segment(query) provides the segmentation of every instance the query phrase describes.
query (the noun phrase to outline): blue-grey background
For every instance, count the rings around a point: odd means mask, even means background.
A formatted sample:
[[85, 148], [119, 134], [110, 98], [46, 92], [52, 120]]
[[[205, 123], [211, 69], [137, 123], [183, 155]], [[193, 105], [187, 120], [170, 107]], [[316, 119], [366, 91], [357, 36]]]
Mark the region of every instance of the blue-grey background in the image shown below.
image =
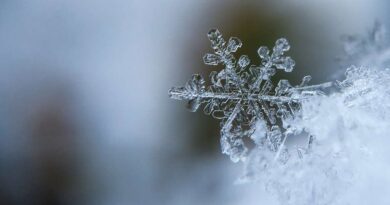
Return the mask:
[[244, 46], [239, 52], [249, 54], [256, 64], [256, 49], [261, 45], [271, 46], [278, 37], [287, 37], [293, 47], [290, 53], [297, 63], [295, 72], [284, 76], [297, 83], [306, 74], [312, 75], [314, 83], [343, 77], [332, 73], [342, 73], [343, 69], [335, 60], [342, 55], [341, 36], [347, 34], [364, 34], [371, 28], [376, 20], [388, 25], [386, 13], [390, 6], [385, 0], [287, 0], [270, 1], [164, 0], [158, 1], [126, 0], [0, 0], [0, 204], [103, 204], [258, 204], [269, 199], [250, 185], [232, 185], [242, 170], [241, 164], [234, 164], [219, 151], [218, 121], [200, 113], [191, 113], [186, 110], [183, 102], [168, 99], [167, 91], [171, 86], [184, 84], [192, 73], [200, 73], [205, 76], [213, 69], [221, 69], [202, 65], [202, 56], [211, 50], [206, 35], [209, 29], [216, 27], [227, 37], [236, 36], [243, 40]]

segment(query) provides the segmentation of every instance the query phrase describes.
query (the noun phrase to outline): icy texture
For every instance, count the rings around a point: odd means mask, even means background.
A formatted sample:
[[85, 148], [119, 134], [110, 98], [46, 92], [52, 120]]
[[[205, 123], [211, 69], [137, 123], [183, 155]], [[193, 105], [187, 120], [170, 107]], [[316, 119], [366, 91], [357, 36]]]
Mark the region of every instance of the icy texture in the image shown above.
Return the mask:
[[[275, 87], [271, 80], [278, 69], [290, 73], [294, 68], [295, 62], [291, 57], [283, 55], [291, 48], [288, 41], [283, 38], [277, 40], [271, 52], [267, 47], [261, 46], [258, 50], [258, 54], [261, 60], [261, 65], [250, 65], [250, 59], [244, 54], [237, 60], [233, 54], [242, 46], [241, 40], [233, 36], [226, 43], [218, 29], [213, 29], [207, 34], [214, 52], [206, 54], [203, 59], [206, 65], [221, 65], [225, 67], [220, 71], [211, 71], [210, 76], [210, 85], [206, 86], [205, 80], [198, 74], [193, 75], [184, 87], [174, 87], [169, 90], [169, 96], [174, 99], [187, 100], [189, 109], [194, 112], [203, 104], [205, 113], [221, 120], [221, 147], [223, 153], [229, 155], [233, 162], [243, 161], [247, 158], [249, 151], [244, 138], [253, 140], [256, 149], [260, 149], [264, 151], [273, 153], [274, 158], [284, 162], [288, 161], [289, 155], [288, 151], [284, 144], [288, 136], [300, 134], [301, 130], [297, 129], [290, 123], [299, 117], [301, 102], [309, 97], [322, 94], [321, 89], [331, 86], [331, 82], [312, 86], [307, 85], [312, 77], [306, 75], [299, 86], [292, 86], [288, 80], [281, 79]], [[255, 140], [252, 134], [261, 132], [263, 136], [258, 136]], [[264, 124], [260, 129], [255, 126], [260, 123]]]
[[[345, 73], [345, 80], [335, 83], [336, 92], [324, 95], [322, 89], [332, 85], [328, 83], [312, 86], [307, 85], [311, 76], [304, 77], [300, 85], [294, 87], [286, 80], [280, 80], [275, 88], [270, 79], [278, 70], [292, 72], [295, 62], [289, 57], [285, 57], [284, 53], [290, 49], [286, 39], [279, 39], [272, 51], [265, 47], [259, 47], [258, 54], [262, 61], [260, 66], [251, 65], [249, 58], [243, 54], [236, 63], [233, 52], [243, 45], [236, 37], [227, 46], [218, 30], [212, 30], [209, 35], [215, 53], [205, 55], [205, 63], [209, 65], [225, 65], [220, 72], [213, 71], [210, 76], [212, 85], [207, 86], [205, 81], [197, 74], [183, 87], [172, 88], [169, 93], [172, 98], [189, 101], [191, 111], [196, 111], [203, 103], [205, 112], [221, 120], [221, 142], [223, 152], [229, 155], [233, 161], [244, 161], [245, 171], [238, 183], [256, 182], [261, 186], [258, 191], [263, 188], [282, 205], [323, 205], [388, 204], [388, 193], [390, 193], [390, 176], [387, 171], [390, 167], [389, 148], [390, 140], [388, 136], [390, 132], [390, 69], [384, 69], [390, 66], [390, 57], [383, 31], [378, 25], [366, 40], [349, 40], [350, 46], [358, 45], [349, 49], [351, 59], [358, 58], [354, 64], [369, 64], [374, 66], [368, 67], [351, 66]], [[250, 151], [247, 147], [245, 138], [251, 139], [255, 145]]]
[[[388, 204], [388, 196], [382, 193], [390, 193], [390, 175], [385, 171], [390, 169], [389, 147], [390, 142], [388, 135], [390, 128], [390, 69], [376, 69], [361, 67], [350, 67], [346, 73], [346, 79], [338, 83], [340, 91], [328, 96], [314, 96], [309, 100], [301, 101], [301, 118], [293, 123], [297, 129], [302, 129], [316, 137], [311, 139], [310, 148], [306, 149], [297, 148], [295, 153], [290, 153], [289, 160], [284, 163], [274, 163], [272, 152], [266, 153], [260, 149], [254, 149], [245, 163], [246, 167], [245, 175], [237, 182], [258, 182], [283, 205], [325, 205], [330, 204], [334, 205], [363, 204]], [[264, 136], [262, 132], [255, 132], [253, 137]], [[263, 128], [263, 124], [258, 124], [257, 128]], [[293, 147], [298, 144], [289, 145]]]

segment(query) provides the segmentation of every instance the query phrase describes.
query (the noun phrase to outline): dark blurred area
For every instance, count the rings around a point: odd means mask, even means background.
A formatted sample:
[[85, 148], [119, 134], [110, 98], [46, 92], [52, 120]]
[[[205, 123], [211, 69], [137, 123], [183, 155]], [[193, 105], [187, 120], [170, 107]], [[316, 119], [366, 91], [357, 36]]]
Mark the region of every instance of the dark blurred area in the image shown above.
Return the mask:
[[255, 64], [259, 64], [256, 49], [262, 45], [272, 47], [276, 39], [285, 36], [293, 47], [289, 53], [295, 60], [297, 65], [293, 73], [277, 75], [275, 80], [286, 78], [297, 84], [306, 75], [311, 75], [314, 83], [336, 79], [331, 74], [342, 69], [335, 59], [342, 54], [340, 35], [366, 32], [377, 19], [387, 25], [389, 3], [383, 0], [367, 1], [362, 0], [326, 1], [179, 1], [171, 0], [155, 2], [151, 1], [98, 0], [74, 1], [9, 1], [0, 1], [0, 111], [0, 204], [8, 205], [31, 204], [65, 205], [70, 204], [252, 204], [267, 203], [268, 198], [250, 186], [233, 186], [234, 181], [240, 174], [240, 164], [234, 164], [219, 152], [219, 122], [201, 112], [191, 113], [186, 110], [185, 103], [168, 99], [167, 91], [172, 86], [184, 84], [192, 73], [199, 73], [206, 77], [212, 70], [221, 68], [202, 65], [202, 56], [211, 50], [206, 34], [210, 28], [218, 27], [226, 39], [232, 36], [240, 37], [244, 44], [237, 55], [247, 54]]

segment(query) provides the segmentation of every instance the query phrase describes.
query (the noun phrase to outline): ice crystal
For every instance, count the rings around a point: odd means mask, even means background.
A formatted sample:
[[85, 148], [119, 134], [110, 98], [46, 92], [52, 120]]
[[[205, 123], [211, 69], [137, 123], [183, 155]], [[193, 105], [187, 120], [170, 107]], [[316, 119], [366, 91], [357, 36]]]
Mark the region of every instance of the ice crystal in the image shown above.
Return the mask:
[[[309, 138], [312, 149], [296, 149], [297, 155], [291, 156], [284, 164], [272, 163], [272, 151], [265, 152], [261, 149], [254, 149], [245, 163], [245, 175], [237, 182], [258, 182], [283, 205], [320, 205], [335, 204], [339, 205], [350, 204], [367, 204], [360, 201], [363, 197], [368, 201], [372, 201], [373, 196], [377, 196], [377, 204], [386, 204], [388, 197], [379, 195], [383, 189], [388, 194], [390, 178], [387, 173], [381, 170], [388, 170], [389, 164], [388, 151], [388, 135], [390, 123], [390, 69], [377, 69], [352, 66], [345, 73], [346, 79], [336, 84], [341, 89], [331, 94], [314, 96], [308, 100], [301, 101], [301, 116], [300, 121], [294, 121], [295, 126], [299, 126], [316, 138]], [[255, 131], [253, 137], [261, 136], [265, 133]], [[257, 124], [258, 128], [262, 128], [263, 124]], [[373, 182], [372, 178], [376, 178], [378, 182]], [[359, 200], [355, 199], [357, 195]]]
[[[260, 189], [264, 189], [283, 205], [368, 204], [366, 203], [384, 204], [388, 203], [388, 196], [390, 180], [388, 173], [382, 171], [390, 169], [390, 161], [388, 157], [388, 136], [390, 124], [390, 69], [386, 69], [390, 64], [390, 48], [383, 29], [378, 23], [367, 38], [348, 38], [346, 50], [351, 64], [359, 66], [349, 66], [345, 74], [345, 80], [309, 86], [310, 76], [305, 76], [299, 86], [293, 86], [286, 80], [280, 80], [275, 86], [272, 81], [277, 71], [290, 72], [294, 69], [295, 63], [291, 57], [285, 56], [290, 47], [286, 38], [277, 40], [272, 50], [262, 46], [257, 50], [261, 61], [260, 65], [254, 65], [246, 55], [241, 55], [237, 61], [233, 54], [243, 45], [239, 38], [231, 38], [226, 42], [218, 30], [212, 30], [208, 35], [215, 53], [205, 55], [204, 62], [208, 65], [223, 65], [223, 70], [211, 72], [209, 85], [200, 75], [194, 75], [184, 87], [174, 87], [168, 92], [173, 99], [188, 100], [190, 109], [195, 112], [203, 105], [204, 112], [221, 120], [221, 143], [223, 153], [228, 154], [233, 161], [244, 161], [245, 169], [243, 176], [238, 179], [237, 183], [256, 182], [261, 185]], [[324, 89], [333, 86], [333, 92], [323, 93]], [[255, 145], [249, 150], [248, 139]], [[372, 65], [368, 67], [359, 65]]]
[[[210, 76], [210, 84], [206, 86], [206, 82], [200, 75], [196, 74], [182, 87], [174, 87], [169, 90], [169, 96], [174, 99], [187, 100], [189, 109], [194, 112], [204, 105], [203, 112], [221, 120], [221, 147], [223, 153], [229, 155], [232, 162], [244, 161], [250, 152], [245, 139], [251, 139], [255, 145], [254, 150], [262, 150], [264, 155], [272, 155], [274, 159], [285, 163], [290, 155], [285, 143], [288, 136], [301, 134], [302, 130], [297, 129], [292, 122], [300, 116], [301, 102], [309, 97], [322, 94], [321, 89], [331, 87], [331, 82], [317, 85], [307, 85], [312, 77], [304, 76], [301, 85], [292, 86], [288, 80], [282, 79], [274, 86], [272, 78], [278, 70], [289, 72], [293, 71], [296, 62], [289, 56], [284, 55], [291, 48], [288, 42], [284, 37], [277, 40], [271, 52], [267, 47], [261, 46], [257, 52], [261, 60], [261, 65], [253, 65], [247, 55], [242, 55], [237, 60], [234, 54], [242, 45], [241, 40], [233, 36], [226, 42], [221, 33], [216, 29], [211, 29], [207, 35], [215, 52], [206, 54], [203, 58], [205, 64], [213, 66], [224, 65], [223, 69], [219, 71], [211, 71]], [[299, 148], [298, 152], [309, 147], [312, 142], [313, 137], [308, 133], [308, 145], [304, 148]]]
[[[386, 170], [390, 169], [388, 133], [390, 125], [390, 69], [386, 69], [390, 64], [390, 45], [384, 29], [378, 23], [367, 37], [346, 37], [345, 50], [347, 54], [346, 63], [351, 64], [345, 73], [345, 80], [309, 86], [310, 76], [305, 76], [299, 86], [293, 86], [286, 80], [280, 80], [274, 86], [272, 79], [277, 71], [290, 72], [294, 69], [295, 63], [291, 57], [284, 56], [290, 47], [286, 38], [277, 40], [272, 50], [262, 46], [258, 49], [261, 65], [254, 65], [246, 55], [240, 56], [237, 61], [233, 54], [243, 45], [239, 38], [231, 38], [226, 43], [218, 30], [211, 30], [209, 35], [214, 53], [205, 55], [204, 60], [207, 65], [223, 65], [223, 70], [211, 72], [209, 85], [200, 75], [195, 75], [185, 86], [172, 88], [169, 93], [175, 99], [188, 100], [190, 109], [196, 112], [203, 104], [205, 113], [221, 120], [221, 139], [222, 151], [234, 161], [244, 161], [245, 170], [243, 176], [238, 179], [237, 183], [257, 182], [261, 187], [256, 192], [263, 188], [283, 205], [365, 204], [369, 203], [382, 204], [388, 203], [388, 197], [390, 178]], [[324, 95], [323, 90], [331, 86], [333, 90]], [[256, 145], [248, 148], [248, 138]]]

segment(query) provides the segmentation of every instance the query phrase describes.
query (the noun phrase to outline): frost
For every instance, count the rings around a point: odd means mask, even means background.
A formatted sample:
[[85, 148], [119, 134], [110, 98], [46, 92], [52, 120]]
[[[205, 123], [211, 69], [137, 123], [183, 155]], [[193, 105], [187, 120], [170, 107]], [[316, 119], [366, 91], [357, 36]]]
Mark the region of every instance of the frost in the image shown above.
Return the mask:
[[[259, 182], [283, 205], [310, 205], [314, 204], [318, 205], [335, 204], [339, 205], [350, 204], [364, 204], [369, 201], [375, 201], [379, 204], [387, 204], [388, 197], [379, 193], [387, 193], [390, 189], [390, 178], [385, 170], [390, 169], [390, 163], [388, 147], [390, 143], [388, 136], [390, 124], [390, 69], [375, 69], [364, 67], [357, 67], [351, 66], [346, 73], [346, 79], [337, 83], [340, 90], [332, 94], [314, 96], [309, 100], [301, 101], [301, 120], [293, 122], [316, 138], [309, 138], [310, 148], [306, 149], [297, 148], [295, 156], [290, 153], [289, 160], [284, 163], [272, 163], [272, 152], [265, 153], [259, 149], [254, 149], [245, 163], [245, 173], [238, 183]], [[257, 131], [252, 135], [255, 140], [265, 134]], [[299, 145], [296, 143], [288, 145], [293, 147]], [[279, 138], [269, 138], [275, 140], [279, 142]], [[259, 129], [264, 125], [257, 124]], [[372, 181], [374, 177], [377, 181]]]
[[206, 54], [203, 59], [206, 65], [221, 65], [225, 67], [220, 71], [211, 71], [210, 76], [210, 85], [206, 86], [205, 80], [198, 74], [193, 75], [184, 87], [175, 87], [169, 90], [169, 96], [175, 99], [188, 101], [188, 106], [192, 112], [197, 111], [204, 103], [204, 112], [209, 115], [221, 120], [221, 147], [223, 153], [229, 155], [232, 161], [236, 162], [245, 160], [249, 153], [248, 147], [245, 142], [245, 138], [251, 139], [252, 134], [257, 131], [256, 124], [263, 123], [262, 130], [265, 134], [261, 137], [253, 141], [258, 149], [266, 150], [274, 153], [275, 158], [279, 158], [283, 161], [288, 161], [288, 149], [283, 145], [289, 135], [300, 134], [298, 130], [289, 123], [299, 116], [301, 102], [311, 96], [322, 94], [321, 89], [331, 86], [331, 82], [318, 85], [307, 85], [312, 77], [306, 75], [299, 86], [292, 86], [288, 80], [281, 79], [275, 87], [271, 80], [278, 70], [290, 73], [294, 68], [295, 62], [291, 57], [283, 55], [291, 48], [286, 38], [277, 39], [272, 52], [266, 47], [262, 46], [258, 49], [258, 54], [261, 60], [261, 65], [250, 65], [250, 59], [245, 55], [240, 56], [238, 62], [233, 54], [242, 46], [241, 40], [233, 36], [226, 43], [218, 29], [213, 29], [207, 34], [214, 52]]

